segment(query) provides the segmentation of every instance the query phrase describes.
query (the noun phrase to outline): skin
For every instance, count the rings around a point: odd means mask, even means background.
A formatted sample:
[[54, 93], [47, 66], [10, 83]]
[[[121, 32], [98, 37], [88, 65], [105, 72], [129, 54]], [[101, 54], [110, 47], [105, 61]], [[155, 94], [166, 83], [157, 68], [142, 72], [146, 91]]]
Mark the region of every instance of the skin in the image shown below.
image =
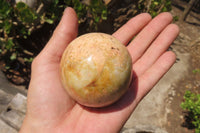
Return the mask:
[[[32, 64], [32, 71], [31, 80], [28, 92], [27, 111], [20, 133], [64, 133], [68, 132], [79, 133], [93, 132], [98, 133], [114, 133], [119, 131], [123, 126], [140, 101], [152, 88], [159, 80], [170, 68], [174, 64], [176, 57], [174, 53], [170, 51], [166, 51], [179, 33], [179, 29], [175, 24], [171, 24], [172, 20], [171, 14], [167, 13], [162, 13], [153, 19], [146, 13], [140, 14], [129, 21], [117, 31], [113, 35], [126, 46], [131, 55], [133, 63], [133, 73], [134, 79], [128, 91], [118, 102], [107, 107], [98, 109], [96, 108], [90, 108], [82, 106], [73, 101], [65, 91], [61, 83], [59, 72], [59, 66], [62, 54], [69, 43], [76, 38], [78, 26], [76, 14], [72, 8], [67, 8], [64, 12], [62, 19], [60, 22], [53, 35], [45, 47], [41, 52], [34, 60]], [[135, 35], [137, 35], [134, 40], [127, 44]]]

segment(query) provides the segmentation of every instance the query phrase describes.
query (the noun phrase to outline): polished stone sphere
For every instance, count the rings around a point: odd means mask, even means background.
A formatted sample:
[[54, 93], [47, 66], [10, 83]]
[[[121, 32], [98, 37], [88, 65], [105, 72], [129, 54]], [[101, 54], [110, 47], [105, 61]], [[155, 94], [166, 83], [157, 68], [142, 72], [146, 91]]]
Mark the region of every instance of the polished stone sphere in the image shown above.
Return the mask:
[[60, 67], [62, 83], [68, 94], [76, 101], [80, 104], [85, 106], [94, 107], [102, 107], [107, 106], [117, 101], [121, 97], [125, 94], [129, 87], [131, 81], [132, 75], [132, 62], [131, 57], [126, 47], [114, 37], [110, 35], [102, 33], [88, 33], [77, 38], [70, 43], [64, 52], [61, 61]]

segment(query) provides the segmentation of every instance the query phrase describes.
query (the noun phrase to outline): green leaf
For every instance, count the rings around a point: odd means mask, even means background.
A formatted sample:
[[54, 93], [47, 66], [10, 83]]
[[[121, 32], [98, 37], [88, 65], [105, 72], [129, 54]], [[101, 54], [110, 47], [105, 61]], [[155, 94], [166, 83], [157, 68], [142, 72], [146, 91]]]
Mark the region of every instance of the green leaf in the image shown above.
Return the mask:
[[162, 12], [167, 12], [168, 11], [166, 7], [163, 7], [162, 10]]
[[10, 60], [15, 60], [17, 57], [16, 53], [14, 53], [10, 56]]
[[28, 31], [27, 30], [25, 27], [23, 27], [20, 29], [20, 33], [23, 35], [27, 34]]
[[30, 36], [31, 34], [31, 30], [28, 30], [27, 34]]
[[56, 6], [59, 2], [59, 0], [54, 0]]
[[91, 5], [95, 6], [98, 5], [99, 5], [99, 0], [91, 0]]
[[200, 73], [200, 69], [195, 69], [191, 72], [195, 73], [193, 74]]
[[32, 57], [30, 58], [24, 58], [24, 61], [30, 63], [34, 60], [33, 59]]
[[192, 121], [192, 123], [195, 127], [195, 131], [198, 131], [196, 130], [200, 129], [200, 94], [195, 94], [190, 91], [186, 91], [184, 97], [184, 102], [181, 103], [181, 107], [185, 110], [187, 110], [189, 112], [189, 116]]
[[52, 19], [45, 19], [45, 23], [46, 22], [50, 24], [53, 24], [54, 20]]
[[19, 2], [16, 4], [16, 8], [20, 9], [25, 8], [27, 7], [25, 3], [21, 2]]
[[27, 23], [33, 23], [35, 19], [36, 20], [38, 18], [37, 14], [30, 8], [24, 3], [22, 2], [18, 2], [20, 3], [17, 3], [16, 7], [16, 11], [19, 18], [22, 22]]
[[103, 10], [101, 16], [101, 17], [103, 20], [107, 20], [107, 10]]
[[0, 19], [10, 18], [10, 13], [12, 12], [12, 8], [9, 3], [4, 0], [0, 0]]
[[95, 19], [95, 22], [99, 23], [98, 22], [100, 21], [100, 17], [95, 17], [94, 21]]
[[22, 37], [25, 39], [27, 39], [27, 36], [25, 35]]
[[3, 23], [3, 27], [5, 32], [8, 34], [10, 33], [12, 27], [12, 23], [10, 22], [8, 21], [10, 20], [5, 20]]
[[173, 21], [178, 21], [179, 19], [179, 17], [178, 16], [174, 16], [173, 19]]
[[5, 68], [5, 69], [9, 70], [7, 69], [10, 69], [10, 66], [6, 65]]
[[82, 11], [83, 9], [83, 5], [80, 3], [79, 2], [76, 6], [76, 8], [78, 11]]
[[5, 46], [6, 48], [6, 49], [10, 50], [14, 45], [13, 40], [12, 39], [8, 39], [8, 41], [7, 41]]

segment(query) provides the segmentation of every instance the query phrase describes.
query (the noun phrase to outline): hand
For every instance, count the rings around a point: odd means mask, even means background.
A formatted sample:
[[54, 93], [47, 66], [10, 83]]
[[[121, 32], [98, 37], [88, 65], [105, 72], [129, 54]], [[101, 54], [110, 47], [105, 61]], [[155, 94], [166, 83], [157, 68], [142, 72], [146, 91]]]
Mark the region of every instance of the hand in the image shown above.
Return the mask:
[[[151, 19], [150, 15], [146, 13], [140, 14], [129, 21], [112, 35], [115, 37], [125, 45], [126, 45], [132, 57], [133, 63], [133, 69], [134, 77], [133, 82], [127, 93], [119, 101], [112, 105], [104, 108], [90, 108], [79, 105], [72, 99], [71, 99], [62, 86], [59, 74], [59, 66], [62, 54], [64, 50], [71, 41], [76, 38], [78, 27], [77, 19], [75, 11], [71, 8], [67, 8], [64, 12], [63, 16], [53, 35], [45, 47], [41, 52], [34, 60], [32, 64], [32, 71], [31, 80], [28, 92], [27, 111], [23, 124], [21, 128], [21, 133], [27, 133], [31, 132], [36, 133], [66, 133], [64, 132], [73, 133], [80, 132], [109, 133], [118, 132], [123, 126], [139, 102], [153, 87], [159, 80], [169, 69], [174, 63], [176, 58], [174, 53], [170, 51], [166, 51], [179, 33], [179, 29], [176, 25], [172, 24], [172, 16], [168, 13], [162, 13], [153, 19]], [[128, 43], [135, 35], [136, 37], [128, 44]]]

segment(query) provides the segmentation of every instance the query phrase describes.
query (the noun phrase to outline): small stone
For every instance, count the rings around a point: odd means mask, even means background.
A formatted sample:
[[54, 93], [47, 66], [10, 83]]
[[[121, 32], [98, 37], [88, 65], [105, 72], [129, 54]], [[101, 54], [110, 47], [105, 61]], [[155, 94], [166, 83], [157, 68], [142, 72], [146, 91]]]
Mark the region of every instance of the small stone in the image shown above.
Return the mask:
[[182, 115], [180, 115], [180, 119], [182, 119], [183, 121], [184, 117], [183, 115]]
[[1, 118], [7, 123], [16, 129], [19, 130], [21, 126], [25, 116], [26, 115], [21, 112], [14, 110], [8, 108], [5, 112], [1, 113]]
[[15, 96], [10, 103], [9, 102], [8, 108], [14, 109], [23, 113], [26, 113], [26, 105], [27, 101], [26, 103], [27, 98], [23, 95], [19, 93], [15, 95]]
[[133, 16], [134, 9], [130, 9], [127, 13], [127, 16], [131, 16], [132, 15]]
[[127, 9], [128, 8], [121, 8], [117, 10], [118, 15], [119, 14], [123, 14], [126, 13]]
[[83, 3], [87, 5], [91, 4], [90, 3], [90, 0], [82, 0], [82, 4]]
[[17, 130], [16, 130], [7, 124], [2, 120], [0, 118], [0, 127], [1, 133], [17, 133]]
[[121, 24], [122, 23], [124, 23], [126, 21], [127, 17], [126, 15], [122, 15], [121, 17], [115, 19], [115, 21], [116, 21]]
[[5, 109], [11, 100], [12, 100], [13, 96], [13, 95], [7, 93], [1, 90], [0, 91], [0, 106], [1, 104], [0, 109], [0, 114], [4, 109], [5, 111]]
[[192, 88], [192, 84], [187, 84], [186, 87], [187, 89], [191, 89]]
[[26, 108], [26, 100], [27, 98], [21, 94], [19, 93], [15, 95], [15, 96], [8, 105], [6, 109], [7, 110], [4, 110], [1, 114], [1, 118], [7, 123], [16, 129], [19, 130], [21, 126], [25, 116]]
[[107, 6], [112, 0], [104, 0], [104, 2]]

